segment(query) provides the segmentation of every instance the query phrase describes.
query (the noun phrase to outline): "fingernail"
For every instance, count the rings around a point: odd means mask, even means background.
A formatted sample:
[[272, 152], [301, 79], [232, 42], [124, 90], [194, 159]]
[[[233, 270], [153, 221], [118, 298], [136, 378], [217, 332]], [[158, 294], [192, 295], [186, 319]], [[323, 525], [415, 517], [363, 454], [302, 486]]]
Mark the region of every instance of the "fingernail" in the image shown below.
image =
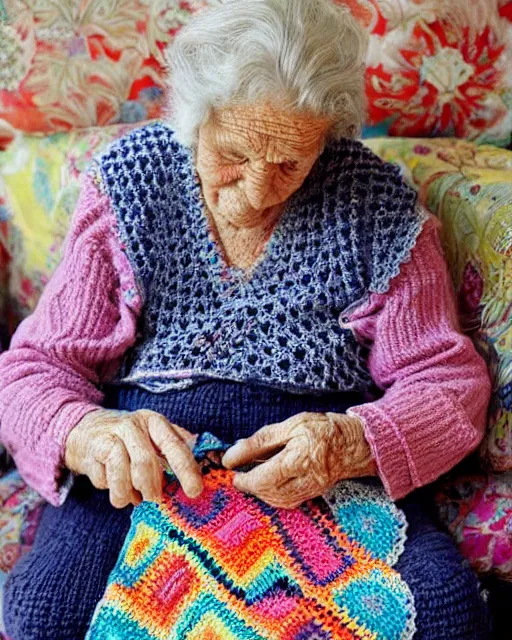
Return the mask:
[[196, 486], [190, 489], [187, 494], [189, 498], [194, 499], [198, 498], [202, 493], [204, 488], [203, 485], [196, 485]]
[[243, 491], [243, 483], [240, 474], [235, 474], [233, 478], [233, 487], [239, 491]]
[[238, 456], [239, 458], [241, 448], [242, 448], [244, 440], [238, 440], [235, 444], [226, 451], [223, 456], [222, 461], [223, 466], [229, 468], [235, 464]]

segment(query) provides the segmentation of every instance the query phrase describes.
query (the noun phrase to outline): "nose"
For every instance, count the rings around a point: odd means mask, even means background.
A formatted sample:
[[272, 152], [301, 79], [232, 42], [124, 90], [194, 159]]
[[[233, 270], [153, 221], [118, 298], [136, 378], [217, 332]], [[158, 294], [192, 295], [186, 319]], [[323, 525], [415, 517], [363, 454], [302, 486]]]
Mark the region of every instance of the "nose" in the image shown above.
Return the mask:
[[255, 209], [263, 209], [272, 187], [275, 173], [275, 168], [272, 164], [262, 160], [251, 162], [246, 175], [246, 195], [251, 206]]

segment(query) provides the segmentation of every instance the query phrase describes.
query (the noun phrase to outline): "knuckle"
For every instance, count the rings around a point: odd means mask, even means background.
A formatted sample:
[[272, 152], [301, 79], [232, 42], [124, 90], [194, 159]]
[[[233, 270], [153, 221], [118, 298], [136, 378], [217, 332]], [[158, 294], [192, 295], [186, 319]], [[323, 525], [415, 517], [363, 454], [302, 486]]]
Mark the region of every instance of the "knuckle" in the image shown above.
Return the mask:
[[163, 421], [163, 416], [158, 413], [148, 409], [141, 409], [134, 412], [134, 416], [137, 421], [146, 424], [150, 421], [154, 423], [161, 422]]
[[193, 466], [192, 462], [185, 458], [186, 457], [178, 456], [172, 460], [172, 468], [174, 472], [178, 475], [183, 475], [187, 473], [193, 472]]
[[248, 448], [252, 445], [263, 446], [267, 444], [270, 438], [270, 429], [263, 427], [258, 431], [251, 437], [244, 441], [244, 442]]
[[153, 471], [155, 467], [155, 457], [148, 451], [144, 451], [139, 454], [136, 465], [136, 468], [144, 472], [148, 473]]
[[105, 459], [105, 464], [114, 468], [116, 468], [122, 456], [122, 450], [119, 444], [116, 441], [107, 453]]
[[164, 429], [160, 435], [159, 443], [158, 443], [160, 447], [169, 450], [173, 450], [180, 451], [182, 447], [179, 447], [179, 442], [170, 429]]
[[132, 473], [132, 481], [134, 488], [141, 491], [144, 487], [150, 483], [150, 479], [140, 468], [135, 468]]
[[98, 438], [94, 444], [93, 450], [95, 455], [94, 456], [99, 462], [105, 463], [110, 457], [112, 453], [116, 448], [118, 441], [116, 436], [112, 434], [108, 434], [99, 438]]

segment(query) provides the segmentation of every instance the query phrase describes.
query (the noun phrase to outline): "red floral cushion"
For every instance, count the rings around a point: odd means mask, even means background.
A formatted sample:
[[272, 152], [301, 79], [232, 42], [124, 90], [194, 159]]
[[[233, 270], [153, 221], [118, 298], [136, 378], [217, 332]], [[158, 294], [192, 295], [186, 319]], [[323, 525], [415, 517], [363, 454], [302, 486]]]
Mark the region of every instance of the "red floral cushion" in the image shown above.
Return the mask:
[[401, 0], [349, 0], [372, 10], [371, 18], [366, 19], [371, 35], [366, 81], [370, 125], [380, 125], [383, 133], [401, 136], [453, 136], [508, 146], [512, 129], [512, 77], [510, 73], [512, 58], [512, 0], [506, 0]]
[[206, 3], [202, 0], [85, 0], [80, 2], [43, 0], [36, 3], [26, 0], [4, 0], [0, 4], [0, 40], [3, 44], [0, 59], [0, 118], [26, 132], [48, 133], [82, 127], [120, 122], [134, 122], [160, 116], [164, 96], [164, 69], [163, 50], [193, 13]]
[[[207, 5], [210, 0], [84, 0], [79, 2], [4, 0], [0, 4], [0, 38], [2, 45], [0, 64], [0, 118], [23, 131], [45, 133], [119, 122], [135, 122], [160, 116], [164, 98], [164, 69], [162, 52], [194, 12]], [[509, 71], [512, 60], [512, 0], [332, 0], [349, 7], [371, 34], [366, 84], [369, 108], [368, 125], [380, 126], [379, 132], [403, 136], [449, 135], [505, 145], [509, 145], [512, 126], [512, 77]]]

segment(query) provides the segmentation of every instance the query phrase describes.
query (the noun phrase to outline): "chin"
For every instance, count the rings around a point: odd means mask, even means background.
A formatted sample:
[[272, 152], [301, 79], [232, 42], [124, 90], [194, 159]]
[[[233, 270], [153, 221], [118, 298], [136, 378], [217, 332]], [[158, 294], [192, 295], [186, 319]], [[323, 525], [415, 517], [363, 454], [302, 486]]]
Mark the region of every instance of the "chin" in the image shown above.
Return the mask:
[[249, 209], [244, 211], [219, 211], [220, 214], [231, 223], [237, 226], [251, 226], [251, 224], [256, 224], [261, 221], [260, 215], [254, 209]]
[[244, 224], [251, 223], [251, 221], [256, 221], [258, 214], [248, 203], [243, 203], [234, 202], [231, 198], [223, 200], [222, 198], [217, 201], [214, 212], [233, 224]]

